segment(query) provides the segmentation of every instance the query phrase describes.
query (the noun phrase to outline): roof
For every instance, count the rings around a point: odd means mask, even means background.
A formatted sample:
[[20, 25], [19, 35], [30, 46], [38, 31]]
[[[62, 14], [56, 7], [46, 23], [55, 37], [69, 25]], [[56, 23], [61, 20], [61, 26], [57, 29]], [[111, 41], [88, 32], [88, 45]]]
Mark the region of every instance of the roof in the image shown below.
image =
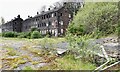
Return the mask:
[[33, 16], [36, 17], [41, 16], [49, 13], [57, 11], [63, 8], [63, 6], [55, 9], [54, 9], [44, 12], [40, 14]]

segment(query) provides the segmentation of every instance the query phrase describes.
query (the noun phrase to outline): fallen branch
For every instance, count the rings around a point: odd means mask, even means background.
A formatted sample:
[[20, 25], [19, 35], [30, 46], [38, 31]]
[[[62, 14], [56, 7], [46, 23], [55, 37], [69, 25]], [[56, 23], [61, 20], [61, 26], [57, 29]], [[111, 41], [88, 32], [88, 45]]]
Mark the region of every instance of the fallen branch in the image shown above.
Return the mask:
[[99, 70], [100, 69], [104, 66], [110, 62], [110, 61], [106, 52], [103, 46], [100, 46], [101, 49], [102, 47], [102, 51], [104, 55], [107, 60], [107, 62], [106, 62], [95, 69], [95, 70]]
[[107, 60], [108, 62], [109, 60], [108, 56], [103, 46], [99, 46], [102, 48], [102, 51], [104, 55]]
[[120, 64], [120, 61], [116, 62], [115, 63], [108, 66], [102, 69], [102, 70], [106, 70], [110, 68], [119, 64]]
[[108, 63], [110, 62], [108, 61], [106, 62], [95, 69], [95, 70], [99, 70], [100, 69]]

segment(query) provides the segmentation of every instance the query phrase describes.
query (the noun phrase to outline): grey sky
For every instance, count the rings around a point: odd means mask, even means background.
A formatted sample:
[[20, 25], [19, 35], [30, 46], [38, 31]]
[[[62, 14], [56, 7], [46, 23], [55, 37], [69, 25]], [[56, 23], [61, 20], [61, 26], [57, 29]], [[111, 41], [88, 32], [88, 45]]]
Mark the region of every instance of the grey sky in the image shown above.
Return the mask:
[[43, 5], [48, 5], [46, 6], [51, 5], [55, 2], [59, 1], [61, 0], [0, 0], [0, 18], [1, 16], [4, 17], [5, 21], [9, 21], [15, 17], [19, 14], [20, 14], [23, 19], [25, 19], [29, 16], [27, 15], [34, 16], [37, 14], [37, 10], [38, 12]]
[[[25, 19], [29, 16], [27, 15], [34, 16], [35, 16], [38, 10], [39, 12], [40, 8], [44, 5], [48, 5], [47, 6], [51, 5], [56, 2], [61, 0], [0, 0], [0, 17], [4, 17], [5, 21], [9, 21], [15, 17], [19, 14], [20, 14], [23, 19]], [[120, 1], [118, 0], [84, 0], [90, 2], [92, 1], [95, 2], [97, 1], [98, 2], [101, 1], [99, 2], [108, 1]], [[68, 1], [83, 1], [81, 0], [67, 0]], [[66, 1], [64, 0], [62, 0], [64, 1]]]

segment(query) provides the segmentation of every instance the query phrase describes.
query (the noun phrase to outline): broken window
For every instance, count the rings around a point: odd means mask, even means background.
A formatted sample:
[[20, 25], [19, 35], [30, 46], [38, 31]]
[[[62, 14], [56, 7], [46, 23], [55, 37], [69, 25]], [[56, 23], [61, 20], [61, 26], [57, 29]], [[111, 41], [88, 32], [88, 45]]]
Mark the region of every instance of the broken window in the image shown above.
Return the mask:
[[60, 16], [62, 16], [62, 13], [60, 13]]
[[54, 16], [56, 16], [56, 13], [54, 13]]

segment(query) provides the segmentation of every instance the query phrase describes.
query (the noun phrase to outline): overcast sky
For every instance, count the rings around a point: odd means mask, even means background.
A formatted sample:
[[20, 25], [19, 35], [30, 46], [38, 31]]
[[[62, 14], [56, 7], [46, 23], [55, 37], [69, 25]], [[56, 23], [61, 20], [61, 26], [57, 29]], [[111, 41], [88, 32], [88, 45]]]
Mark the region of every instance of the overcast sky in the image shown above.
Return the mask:
[[[21, 18], [25, 19], [29, 16], [27, 15], [34, 16], [38, 13], [36, 12], [39, 11], [43, 5], [48, 5], [46, 6], [53, 5], [53, 3], [58, 2], [56, 1], [61, 1], [59, 0], [0, 0], [0, 17], [3, 17], [5, 19], [5, 23], [7, 21], [9, 21], [15, 17], [17, 17], [18, 14], [22, 15], [21, 16]], [[95, 2], [93, 1], [102, 1], [102, 2], [106, 0], [87, 0], [91, 2], [91, 1]], [[118, 1], [116, 0], [111, 0], [114, 1]], [[69, 0], [67, 1], [71, 1], [73, 0]], [[82, 1], [80, 0], [79, 0], [77, 1]], [[105, 1], [110, 1], [108, 0], [107, 0]], [[62, 0], [64, 1], [66, 0]]]
[[55, 2], [59, 1], [61, 0], [0, 0], [0, 17], [4, 17], [5, 21], [9, 21], [15, 17], [19, 14], [20, 14], [23, 19], [25, 19], [29, 16], [27, 15], [34, 16], [37, 14], [37, 10], [38, 12], [43, 5], [47, 5], [47, 6], [51, 5]]

